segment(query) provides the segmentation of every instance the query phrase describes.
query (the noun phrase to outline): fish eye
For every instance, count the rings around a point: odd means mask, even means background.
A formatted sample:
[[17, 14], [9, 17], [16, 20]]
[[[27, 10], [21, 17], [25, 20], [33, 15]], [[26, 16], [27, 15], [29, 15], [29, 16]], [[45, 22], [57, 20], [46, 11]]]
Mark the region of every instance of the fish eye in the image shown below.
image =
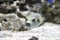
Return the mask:
[[6, 19], [2, 19], [6, 22], [8, 21]]
[[37, 20], [39, 22], [40, 22], [38, 18]]
[[27, 21], [27, 19], [24, 20]]
[[13, 1], [10, 1], [10, 4], [13, 4]]
[[0, 4], [3, 4], [3, 2], [0, 2]]
[[34, 6], [30, 4], [29, 6], [32, 7]]
[[15, 4], [18, 6], [20, 6], [20, 3]]
[[32, 19], [33, 22], [35, 22], [35, 19]]

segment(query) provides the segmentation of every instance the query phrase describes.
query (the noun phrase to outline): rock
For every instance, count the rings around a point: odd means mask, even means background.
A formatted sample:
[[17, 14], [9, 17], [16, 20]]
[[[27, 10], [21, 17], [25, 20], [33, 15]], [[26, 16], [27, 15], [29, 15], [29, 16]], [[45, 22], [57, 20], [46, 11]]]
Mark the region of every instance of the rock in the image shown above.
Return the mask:
[[33, 37], [28, 40], [38, 40], [38, 38], [34, 36]]
[[20, 30], [19, 29], [21, 26], [21, 22], [19, 17], [15, 14], [4, 14], [6, 15], [1, 15], [0, 18], [3, 18], [0, 20], [2, 23], [2, 28], [3, 26], [2, 30], [10, 30], [8, 29], [14, 30], [12, 29], [16, 30]]

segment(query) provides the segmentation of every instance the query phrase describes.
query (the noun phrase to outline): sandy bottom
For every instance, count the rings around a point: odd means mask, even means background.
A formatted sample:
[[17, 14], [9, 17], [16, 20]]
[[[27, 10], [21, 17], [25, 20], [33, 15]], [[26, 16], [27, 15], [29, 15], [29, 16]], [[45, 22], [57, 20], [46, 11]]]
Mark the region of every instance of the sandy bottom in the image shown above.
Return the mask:
[[6, 31], [8, 30], [4, 31], [0, 31], [0, 40], [28, 40], [33, 36], [37, 37], [39, 40], [60, 40], [60, 25], [55, 24], [51, 23], [45, 23], [45, 24], [37, 28], [34, 28], [28, 31], [22, 31], [24, 32], [20, 31], [22, 32], [16, 32]]

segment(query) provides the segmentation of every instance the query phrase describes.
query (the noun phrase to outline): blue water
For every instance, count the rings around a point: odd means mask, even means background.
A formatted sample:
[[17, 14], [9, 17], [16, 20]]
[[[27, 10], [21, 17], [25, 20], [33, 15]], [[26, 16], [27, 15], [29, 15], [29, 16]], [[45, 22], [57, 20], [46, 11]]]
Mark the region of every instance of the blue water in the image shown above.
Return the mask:
[[48, 0], [49, 3], [53, 3], [55, 1], [53, 0]]

